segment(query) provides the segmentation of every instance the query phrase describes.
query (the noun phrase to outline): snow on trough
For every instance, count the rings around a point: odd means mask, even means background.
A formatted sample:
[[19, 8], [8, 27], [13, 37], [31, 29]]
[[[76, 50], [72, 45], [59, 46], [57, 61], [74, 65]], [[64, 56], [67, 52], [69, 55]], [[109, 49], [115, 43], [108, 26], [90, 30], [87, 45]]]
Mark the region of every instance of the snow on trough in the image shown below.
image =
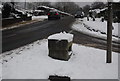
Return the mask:
[[73, 41], [73, 34], [70, 34], [65, 32], [61, 32], [61, 33], [54, 34], [48, 37], [48, 39], [52, 39], [63, 40], [67, 40], [69, 42]]
[[3, 79], [46, 79], [50, 76], [48, 75], [57, 75], [68, 76], [72, 78], [70, 79], [117, 79], [118, 77], [118, 54], [114, 52], [112, 54], [113, 56], [112, 61], [113, 59], [112, 63], [108, 64], [106, 64], [105, 60], [106, 52], [105, 50], [101, 50], [93, 48], [82, 46], [78, 44], [73, 44], [72, 48], [73, 52], [73, 54], [69, 60], [70, 61], [65, 61], [57, 60], [53, 59], [48, 56], [48, 40], [46, 39], [42, 40], [39, 40], [33, 43], [23, 47], [19, 48], [18, 49], [3, 53], [2, 55], [3, 59], [2, 66], [2, 73]]

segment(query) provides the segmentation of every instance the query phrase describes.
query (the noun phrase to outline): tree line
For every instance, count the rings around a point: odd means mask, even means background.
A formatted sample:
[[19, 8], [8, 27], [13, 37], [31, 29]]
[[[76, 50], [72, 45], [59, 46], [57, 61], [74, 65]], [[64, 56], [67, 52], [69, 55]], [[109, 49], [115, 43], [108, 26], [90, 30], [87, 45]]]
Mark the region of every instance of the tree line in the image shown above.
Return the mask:
[[42, 6], [41, 5], [50, 7], [55, 8], [64, 12], [65, 12], [69, 13], [73, 15], [78, 11], [82, 10], [85, 14], [86, 16], [91, 8], [93, 9], [100, 8], [104, 8], [106, 4], [105, 4], [102, 2], [95, 2], [90, 5], [87, 5], [83, 7], [83, 8], [78, 5], [74, 2], [13, 2], [11, 3], [12, 2], [5, 4], [7, 3], [3, 3], [3, 5], [4, 5], [2, 10], [3, 10], [4, 13], [6, 13], [6, 15], [10, 13], [10, 11], [14, 10], [14, 8], [20, 9], [33, 10], [37, 9], [38, 6]]

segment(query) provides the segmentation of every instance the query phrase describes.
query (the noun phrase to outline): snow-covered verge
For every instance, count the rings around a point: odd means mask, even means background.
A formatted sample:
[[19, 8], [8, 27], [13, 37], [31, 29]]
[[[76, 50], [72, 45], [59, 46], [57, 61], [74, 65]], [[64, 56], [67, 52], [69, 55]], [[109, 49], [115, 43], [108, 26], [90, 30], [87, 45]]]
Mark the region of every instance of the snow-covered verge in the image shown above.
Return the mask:
[[15, 28], [19, 27], [23, 27], [21, 26], [26, 25], [34, 23], [39, 21], [43, 21], [49, 17], [46, 16], [32, 16], [32, 21], [24, 21], [22, 22], [9, 27], [7, 27], [0, 29], [1, 30], [6, 30]]
[[72, 80], [73, 79], [117, 79], [118, 77], [118, 54], [114, 52], [112, 54], [113, 56], [112, 61], [113, 59], [112, 63], [108, 64], [107, 65], [105, 61], [106, 55], [106, 51], [88, 47], [82, 46], [78, 44], [73, 44], [72, 48], [73, 52], [73, 54], [70, 59], [69, 61], [62, 61], [53, 59], [48, 56], [48, 43], [47, 39], [43, 39], [45, 40], [39, 40], [33, 43], [23, 47], [7, 52], [2, 54], [3, 61], [2, 62], [2, 73], [3, 79], [46, 79], [50, 76], [48, 75], [61, 75], [70, 76]]
[[[85, 17], [84, 19], [80, 20], [82, 19], [77, 19], [75, 23], [73, 24], [72, 29], [76, 30], [77, 31], [83, 32], [83, 33], [97, 37], [100, 37], [106, 39], [107, 37], [107, 22], [106, 21], [102, 22], [101, 23], [101, 19], [97, 18], [96, 17], [96, 21], [91, 21], [93, 20], [87, 21], [87, 20]], [[113, 28], [115, 29], [112, 30], [113, 40], [116, 41], [120, 40], [120, 37], [118, 32], [119, 30], [119, 26], [117, 25], [120, 25], [120, 23], [113, 23]]]
[[7, 27], [2, 28], [0, 29], [1, 31], [4, 30], [12, 29], [24, 26], [25, 25], [31, 24], [39, 21], [34, 20], [32, 21], [23, 21], [19, 23], [15, 23], [14, 25]]

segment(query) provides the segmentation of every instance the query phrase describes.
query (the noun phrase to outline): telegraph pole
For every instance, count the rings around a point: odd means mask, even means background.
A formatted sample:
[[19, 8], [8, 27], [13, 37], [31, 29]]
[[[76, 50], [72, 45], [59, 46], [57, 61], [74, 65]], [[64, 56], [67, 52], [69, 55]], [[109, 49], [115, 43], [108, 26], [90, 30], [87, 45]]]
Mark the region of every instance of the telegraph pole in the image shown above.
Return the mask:
[[108, 2], [108, 14], [107, 27], [107, 50], [106, 63], [112, 63], [112, 21], [113, 15], [112, 2]]
[[26, 0], [25, 0], [24, 7], [26, 11]]

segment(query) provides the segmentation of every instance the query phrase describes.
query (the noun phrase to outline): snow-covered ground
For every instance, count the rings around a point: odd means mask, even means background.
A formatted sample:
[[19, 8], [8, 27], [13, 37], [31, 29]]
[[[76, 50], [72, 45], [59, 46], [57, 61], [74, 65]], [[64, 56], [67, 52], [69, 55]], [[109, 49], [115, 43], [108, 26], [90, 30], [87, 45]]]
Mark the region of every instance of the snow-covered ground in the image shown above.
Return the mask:
[[48, 75], [55, 75], [70, 76], [72, 80], [73, 79], [117, 79], [118, 77], [118, 54], [114, 52], [112, 54], [113, 56], [112, 61], [113, 59], [112, 63], [108, 64], [107, 65], [105, 61], [106, 55], [106, 51], [104, 50], [97, 49], [83, 46], [78, 44], [73, 44], [72, 48], [73, 52], [73, 54], [70, 59], [69, 61], [62, 61], [53, 59], [48, 56], [48, 43], [47, 39], [43, 39], [45, 40], [39, 40], [33, 43], [17, 49], [4, 53], [2, 57], [3, 58], [2, 67], [2, 73], [3, 79], [46, 79], [50, 76]]
[[32, 16], [32, 20], [41, 20], [48, 19], [48, 16], [44, 15], [42, 16]]
[[[63, 61], [52, 59], [52, 58], [48, 56], [48, 40], [46, 39], [42, 39], [44, 40], [39, 40], [35, 42], [30, 44], [11, 51], [6, 52], [1, 55], [0, 58], [2, 58], [2, 62], [0, 62], [0, 67], [2, 67], [2, 78], [5, 79], [46, 79], [50, 76], [48, 75], [55, 75], [68, 76], [72, 78], [70, 79], [118, 79], [118, 53], [112, 52], [112, 63], [107, 64], [106, 61], [106, 51], [89, 47], [87, 47], [77, 44], [73, 44], [72, 49], [73, 53], [69, 61]], [[106, 22], [100, 22], [100, 21], [98, 18], [96, 22], [91, 21], [87, 22], [84, 18], [82, 22], [79, 18], [73, 25], [72, 27], [74, 30], [81, 31], [84, 33], [85, 33], [106, 38], [106, 29]], [[117, 24], [113, 24], [114, 28], [113, 33], [113, 35], [118, 35], [118, 26]], [[35, 17], [32, 19], [38, 19], [41, 17]], [[118, 38], [116, 37], [112, 36], [114, 37], [112, 38]], [[48, 37], [51, 38], [51, 37], [52, 36]]]
[[[76, 22], [73, 24], [72, 29], [76, 30], [77, 31], [83, 32], [83, 33], [97, 37], [100, 37], [106, 39], [107, 35], [107, 22], [106, 21], [102, 22], [101, 23], [101, 19], [97, 18], [96, 17], [96, 21], [91, 21], [93, 20], [87, 21], [87, 19], [85, 18], [83, 19], [76, 19]], [[120, 37], [118, 32], [120, 28], [119, 27], [120, 23], [113, 23], [113, 28], [115, 29], [112, 30], [113, 40], [120, 40]]]

